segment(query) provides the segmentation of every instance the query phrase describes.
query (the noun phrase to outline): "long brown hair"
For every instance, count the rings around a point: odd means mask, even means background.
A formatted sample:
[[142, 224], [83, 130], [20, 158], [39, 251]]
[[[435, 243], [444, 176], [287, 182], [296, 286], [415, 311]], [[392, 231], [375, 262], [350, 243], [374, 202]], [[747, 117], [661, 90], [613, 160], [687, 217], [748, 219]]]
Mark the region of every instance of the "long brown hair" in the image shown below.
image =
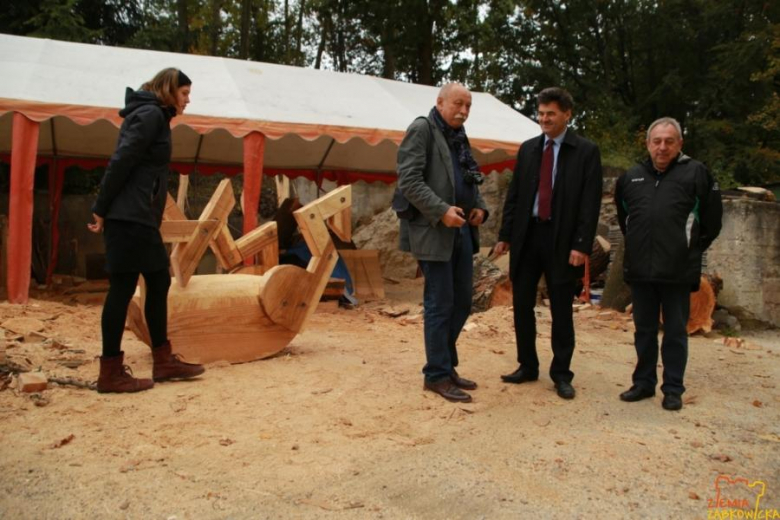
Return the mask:
[[141, 86], [141, 89], [146, 91], [153, 92], [163, 106], [177, 107], [177, 98], [179, 70], [175, 68], [165, 68], [156, 74], [152, 80], [148, 81]]

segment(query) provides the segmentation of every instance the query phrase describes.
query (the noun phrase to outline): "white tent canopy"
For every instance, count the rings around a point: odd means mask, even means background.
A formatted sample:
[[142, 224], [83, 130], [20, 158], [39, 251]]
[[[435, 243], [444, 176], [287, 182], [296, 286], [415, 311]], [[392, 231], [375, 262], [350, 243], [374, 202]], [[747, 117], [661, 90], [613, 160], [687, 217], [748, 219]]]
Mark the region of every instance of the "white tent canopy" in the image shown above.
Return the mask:
[[[0, 160], [11, 163], [8, 244], [14, 254], [9, 257], [7, 287], [10, 302], [27, 302], [30, 277], [34, 169], [37, 165], [48, 164], [52, 219], [52, 245], [48, 277], [56, 264], [57, 218], [62, 184], [67, 166], [78, 165], [88, 169], [105, 164], [113, 152], [121, 120], [117, 110], [124, 106], [125, 87], [137, 88], [165, 67], [177, 67], [193, 80], [191, 103], [185, 115], [173, 119], [172, 169], [181, 173], [243, 173], [244, 233], [255, 228], [263, 174], [302, 175], [319, 182], [324, 178], [343, 184], [358, 180], [394, 182], [397, 149], [407, 127], [416, 116], [427, 114], [437, 98], [437, 88], [356, 75], [220, 58], [70, 43], [0, 34]], [[474, 93], [471, 116], [466, 127], [474, 154], [483, 171], [509, 168], [521, 142], [538, 133], [538, 126], [489, 94]]]
[[[242, 165], [242, 136], [258, 131], [267, 138], [263, 163], [266, 172], [333, 171], [363, 173], [362, 178], [394, 176], [397, 147], [412, 119], [428, 112], [435, 102], [438, 88], [358, 75], [222, 58], [70, 43], [0, 34], [0, 154], [10, 154], [12, 112], [18, 112], [41, 123], [38, 144], [38, 156], [105, 158], [111, 156], [121, 120], [116, 113], [123, 105], [125, 87], [137, 88], [162, 68], [174, 66], [186, 72], [193, 82], [191, 102], [184, 116], [173, 119], [173, 163]], [[539, 133], [538, 125], [488, 94], [474, 92], [472, 112], [466, 127], [478, 164], [501, 169], [513, 158], [521, 142]]]

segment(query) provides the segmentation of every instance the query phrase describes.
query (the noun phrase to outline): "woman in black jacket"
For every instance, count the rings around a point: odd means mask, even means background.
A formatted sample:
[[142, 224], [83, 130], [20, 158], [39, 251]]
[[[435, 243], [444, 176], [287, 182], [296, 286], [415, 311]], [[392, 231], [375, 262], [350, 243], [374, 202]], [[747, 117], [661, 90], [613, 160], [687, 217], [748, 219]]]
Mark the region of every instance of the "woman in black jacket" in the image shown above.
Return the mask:
[[[182, 114], [189, 101], [191, 80], [178, 69], [168, 68], [161, 71], [137, 91], [127, 88], [125, 106], [119, 113], [124, 119], [119, 135], [116, 149], [105, 172], [97, 200], [93, 207], [93, 222], [87, 225], [92, 232], [103, 233], [106, 251], [106, 264], [110, 285], [104, 306], [101, 322], [103, 346], [97, 392], [135, 392], [151, 388], [155, 381], [192, 378], [205, 372], [202, 365], [185, 363], [173, 354], [167, 336], [167, 296], [171, 281], [168, 256], [159, 230], [166, 201], [171, 149], [170, 121], [176, 115]], [[134, 378], [129, 368], [123, 363], [124, 355], [120, 348], [129, 303], [135, 291], [139, 275], [143, 275], [146, 284], [145, 315], [150, 334], [154, 364], [153, 380]]]

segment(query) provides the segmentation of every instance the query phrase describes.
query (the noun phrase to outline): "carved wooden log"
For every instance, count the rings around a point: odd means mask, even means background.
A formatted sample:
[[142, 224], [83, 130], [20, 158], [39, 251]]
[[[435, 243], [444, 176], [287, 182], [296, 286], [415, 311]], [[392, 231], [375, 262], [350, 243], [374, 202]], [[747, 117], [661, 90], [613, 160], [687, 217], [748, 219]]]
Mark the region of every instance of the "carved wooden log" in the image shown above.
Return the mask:
[[[251, 361], [273, 355], [287, 346], [298, 332], [274, 321], [266, 312], [259, 297], [270, 277], [245, 274], [219, 275], [193, 275], [185, 288], [172, 283], [168, 301], [168, 336], [175, 352], [190, 361], [204, 363], [226, 360], [232, 363]], [[143, 315], [143, 300], [140, 289], [133, 298], [128, 315], [128, 326], [143, 342], [150, 343], [146, 325]]]
[[[326, 228], [326, 224], [340, 237], [350, 237], [351, 186], [344, 186], [297, 210], [294, 214], [313, 256], [306, 269], [288, 265], [271, 267], [260, 276], [251, 274], [201, 275], [190, 276], [186, 284], [172, 284], [168, 300], [168, 336], [175, 352], [192, 361], [203, 363], [224, 360], [235, 363], [264, 358], [281, 351], [303, 328], [307, 320], [315, 310], [337, 260], [335, 247]], [[252, 255], [267, 250], [276, 251], [276, 229], [274, 225], [266, 229], [258, 228], [235, 246], [231, 239], [223, 245], [244, 249], [245, 254]], [[128, 314], [128, 325], [141, 340], [149, 344], [150, 340], [143, 314], [145, 292], [141, 286], [131, 302]], [[196, 227], [211, 226], [214, 219], [200, 219]], [[188, 263], [197, 260], [194, 254], [188, 253]], [[192, 244], [195, 240], [177, 242], [185, 245]], [[204, 245], [199, 243], [196, 250], [202, 250]]]

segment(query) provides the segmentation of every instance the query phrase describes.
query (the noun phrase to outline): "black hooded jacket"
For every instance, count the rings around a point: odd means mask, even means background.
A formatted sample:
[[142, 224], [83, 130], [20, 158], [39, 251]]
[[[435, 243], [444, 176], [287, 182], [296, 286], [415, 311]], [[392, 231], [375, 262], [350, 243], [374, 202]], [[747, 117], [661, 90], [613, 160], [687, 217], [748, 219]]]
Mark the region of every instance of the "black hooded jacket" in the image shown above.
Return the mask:
[[649, 159], [631, 169], [620, 177], [616, 185], [615, 198], [620, 228], [625, 236], [624, 279], [627, 283], [638, 282], [688, 284], [695, 290], [699, 285], [703, 253], [717, 237], [721, 229], [722, 203], [718, 186], [704, 165], [681, 153], [663, 173], [656, 171]]
[[125, 119], [120, 129], [117, 145], [103, 177], [99, 194], [93, 208], [94, 213], [106, 219], [128, 221], [159, 228], [166, 202], [168, 177], [171, 154], [171, 139], [170, 120], [175, 114], [175, 108], [162, 106], [153, 93], [141, 90], [137, 91], [127, 88], [125, 106], [118, 114]]

